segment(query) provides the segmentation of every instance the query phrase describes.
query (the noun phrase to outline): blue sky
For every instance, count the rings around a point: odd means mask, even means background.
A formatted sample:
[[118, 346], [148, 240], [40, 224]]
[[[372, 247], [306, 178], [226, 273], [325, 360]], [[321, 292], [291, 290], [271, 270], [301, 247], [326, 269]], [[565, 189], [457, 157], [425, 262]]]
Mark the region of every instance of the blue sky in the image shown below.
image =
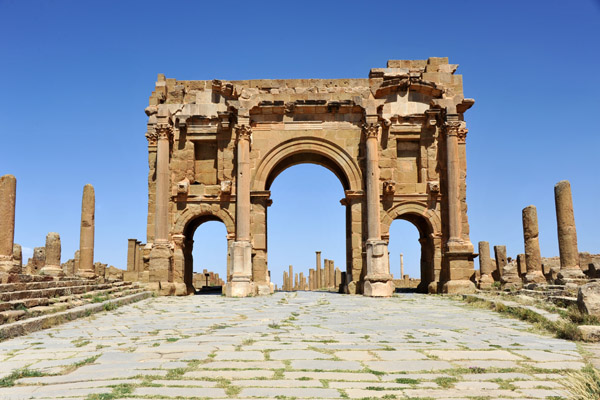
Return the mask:
[[[597, 252], [600, 243], [598, 199], [600, 195], [598, 172], [599, 127], [595, 118], [600, 108], [600, 48], [600, 6], [598, 1], [434, 1], [423, 3], [399, 1], [362, 2], [354, 1], [255, 2], [131, 1], [52, 1], [0, 0], [0, 72], [3, 84], [0, 100], [0, 175], [11, 173], [17, 177], [16, 241], [28, 248], [43, 245], [48, 231], [61, 233], [64, 261], [78, 248], [82, 186], [91, 182], [96, 188], [96, 260], [125, 267], [127, 237], [145, 238], [147, 198], [147, 154], [144, 111], [158, 73], [180, 79], [323, 78], [367, 77], [370, 68], [385, 66], [387, 59], [422, 59], [431, 56], [448, 56], [464, 77], [465, 96], [475, 98], [475, 106], [467, 112], [468, 198], [472, 242], [483, 240], [506, 245], [511, 256], [523, 251], [521, 208], [534, 203], [538, 208], [543, 256], [558, 255], [552, 185], [565, 178], [571, 181], [581, 251]], [[277, 178], [272, 187], [274, 203], [269, 212], [269, 262], [275, 282], [279, 282], [283, 267], [292, 264], [301, 271], [314, 264], [314, 249], [343, 266], [345, 253], [341, 186], [330, 172], [321, 167], [300, 165], [289, 169]], [[218, 272], [224, 270], [224, 228], [211, 224], [200, 227], [195, 237], [197, 260]], [[398, 220], [391, 229], [392, 270], [399, 269], [398, 252], [405, 252], [407, 272], [417, 276], [418, 252], [416, 229]], [[309, 202], [311, 212], [298, 212], [297, 205]]]

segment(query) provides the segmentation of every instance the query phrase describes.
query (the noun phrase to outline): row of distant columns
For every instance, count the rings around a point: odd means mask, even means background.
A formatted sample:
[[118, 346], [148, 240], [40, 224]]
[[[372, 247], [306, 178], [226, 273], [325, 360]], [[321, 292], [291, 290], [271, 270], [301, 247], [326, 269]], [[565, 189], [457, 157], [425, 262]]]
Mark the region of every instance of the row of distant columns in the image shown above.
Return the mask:
[[340, 286], [345, 282], [345, 277], [346, 273], [335, 267], [333, 260], [324, 259], [323, 269], [321, 266], [321, 251], [316, 251], [317, 260], [316, 267], [309, 269], [309, 274], [306, 278], [303, 272], [294, 274], [293, 266], [289, 265], [289, 271], [283, 271], [283, 282], [282, 291], [308, 290], [312, 291], [324, 289], [330, 289], [341, 290]]
[[[585, 276], [580, 265], [570, 183], [566, 181], [561, 181], [554, 186], [558, 239], [560, 258], [560, 270], [557, 276], [558, 283], [565, 283], [571, 280], [585, 279]], [[522, 280], [524, 284], [539, 284], [547, 281], [543, 273], [539, 239], [539, 231], [537, 211], [535, 206], [531, 205], [522, 209], [522, 219], [525, 254], [526, 273]], [[479, 284], [480, 288], [489, 288], [494, 281], [492, 275], [495, 269], [491, 259], [489, 243], [482, 241], [479, 245], [480, 279]], [[498, 265], [506, 265], [506, 246], [494, 246], [495, 254]]]
[[[11, 175], [0, 176], [0, 281], [4, 281], [4, 277], [9, 274], [21, 274], [21, 265], [15, 261], [13, 254], [14, 240], [16, 193], [16, 178]], [[77, 275], [85, 277], [91, 277], [95, 275], [93, 262], [94, 252], [94, 224], [95, 204], [94, 187], [88, 183], [84, 188], [82, 200], [80, 243], [80, 261]], [[60, 237], [58, 233], [51, 232], [46, 237], [46, 264], [40, 272], [45, 274], [58, 276], [63, 274], [61, 266], [61, 248]]]

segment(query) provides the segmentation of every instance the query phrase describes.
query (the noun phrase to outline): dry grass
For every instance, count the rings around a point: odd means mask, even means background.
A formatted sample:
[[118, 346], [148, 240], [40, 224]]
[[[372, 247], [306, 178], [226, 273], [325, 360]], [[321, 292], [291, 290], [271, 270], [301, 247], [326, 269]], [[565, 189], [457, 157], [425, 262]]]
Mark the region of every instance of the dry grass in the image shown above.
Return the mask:
[[591, 366], [587, 366], [579, 371], [568, 374], [565, 384], [566, 389], [570, 396], [569, 397], [570, 400], [596, 400], [600, 399], [600, 371]]

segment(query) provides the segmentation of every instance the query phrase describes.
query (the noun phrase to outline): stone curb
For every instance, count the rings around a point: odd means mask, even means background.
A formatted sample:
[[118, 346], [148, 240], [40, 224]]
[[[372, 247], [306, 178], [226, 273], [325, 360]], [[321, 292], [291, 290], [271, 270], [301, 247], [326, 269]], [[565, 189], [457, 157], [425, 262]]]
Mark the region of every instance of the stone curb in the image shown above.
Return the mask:
[[142, 300], [152, 296], [152, 292], [146, 291], [137, 293], [119, 298], [107, 300], [101, 303], [88, 304], [61, 312], [18, 321], [0, 326], [0, 341], [6, 340], [15, 337], [25, 335], [29, 333], [48, 328], [66, 322], [90, 315], [105, 310], [105, 305], [111, 304], [117, 307]]

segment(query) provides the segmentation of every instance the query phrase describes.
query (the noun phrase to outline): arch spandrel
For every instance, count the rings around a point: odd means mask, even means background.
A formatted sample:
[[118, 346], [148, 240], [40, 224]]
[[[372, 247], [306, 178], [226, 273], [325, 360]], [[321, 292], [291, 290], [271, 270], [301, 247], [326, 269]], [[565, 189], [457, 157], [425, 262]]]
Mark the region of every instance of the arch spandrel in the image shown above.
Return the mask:
[[288, 167], [302, 163], [313, 163], [318, 164], [332, 171], [340, 180], [345, 190], [362, 191], [362, 177], [360, 169], [354, 159], [341, 147], [323, 138], [304, 136], [290, 139], [280, 143], [268, 151], [259, 164], [253, 177], [251, 187], [253, 191], [267, 190], [274, 179]]
[[424, 204], [417, 202], [403, 202], [396, 205], [389, 210], [385, 212], [382, 218], [382, 236], [386, 236], [389, 237], [389, 230], [392, 223], [395, 219], [405, 219], [414, 224], [421, 231], [423, 228], [409, 217], [417, 217], [426, 224], [428, 232], [425, 234], [428, 236], [430, 235], [436, 237], [441, 236], [442, 230], [442, 222], [439, 213], [429, 208]]
[[223, 222], [226, 228], [228, 235], [232, 237], [235, 235], [235, 223], [233, 217], [225, 210], [221, 208], [215, 208], [208, 204], [189, 204], [184, 211], [179, 214], [173, 226], [172, 235], [186, 235], [189, 226], [197, 219], [204, 219], [204, 221], [215, 220]]

